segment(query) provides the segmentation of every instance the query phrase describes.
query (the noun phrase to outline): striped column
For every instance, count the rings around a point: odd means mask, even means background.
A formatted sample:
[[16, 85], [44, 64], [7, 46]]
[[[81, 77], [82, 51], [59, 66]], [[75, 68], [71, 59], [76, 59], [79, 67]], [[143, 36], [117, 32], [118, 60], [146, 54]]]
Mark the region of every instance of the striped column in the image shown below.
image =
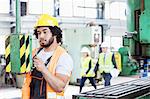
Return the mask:
[[29, 72], [31, 70], [31, 66], [30, 61], [31, 61], [30, 56], [31, 58], [31, 53], [30, 48], [31, 50], [30, 41], [30, 37], [27, 33], [27, 35], [25, 35], [26, 49], [25, 55], [26, 59], [26, 72]]
[[26, 72], [26, 61], [25, 54], [26, 50], [25, 39], [25, 35], [19, 35], [20, 45], [20, 62], [21, 62], [20, 66], [21, 64], [20, 69], [20, 73], [22, 73]]
[[31, 71], [32, 63], [32, 40], [30, 35], [28, 34], [12, 34], [8, 36], [5, 41], [5, 50], [6, 66], [6, 72], [20, 73], [24, 73], [29, 72]]
[[10, 37], [9, 35], [6, 39], [5, 44], [5, 52], [6, 66], [6, 72], [10, 72], [11, 71], [11, 67], [10, 54]]

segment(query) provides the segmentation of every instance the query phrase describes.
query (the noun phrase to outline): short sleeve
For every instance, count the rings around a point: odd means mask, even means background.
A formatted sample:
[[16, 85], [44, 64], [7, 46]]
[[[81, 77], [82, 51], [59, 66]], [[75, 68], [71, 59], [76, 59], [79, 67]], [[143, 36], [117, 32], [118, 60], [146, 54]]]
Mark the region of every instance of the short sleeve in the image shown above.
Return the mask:
[[56, 73], [64, 74], [65, 75], [70, 76], [72, 72], [73, 68], [73, 61], [71, 57], [68, 53], [65, 53], [61, 55], [58, 61], [56, 68]]

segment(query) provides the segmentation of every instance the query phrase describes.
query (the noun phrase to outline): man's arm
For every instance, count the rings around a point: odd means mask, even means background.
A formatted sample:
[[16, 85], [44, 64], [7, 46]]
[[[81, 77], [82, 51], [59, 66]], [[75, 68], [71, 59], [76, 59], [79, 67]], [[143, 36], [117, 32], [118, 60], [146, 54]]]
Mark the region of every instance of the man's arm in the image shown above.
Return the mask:
[[56, 74], [56, 75], [51, 74], [46, 67], [43, 71], [41, 71], [45, 79], [52, 88], [57, 92], [62, 92], [64, 89], [69, 80], [69, 76], [57, 73]]
[[98, 71], [99, 67], [99, 57], [98, 60], [96, 63], [95, 67], [94, 68], [94, 72], [96, 73]]
[[112, 58], [112, 62], [114, 66], [114, 68], [118, 69], [117, 68], [117, 66], [114, 54], [113, 52]]
[[34, 65], [38, 71], [40, 71], [43, 75], [45, 79], [52, 88], [57, 92], [62, 92], [64, 89], [69, 80], [70, 77], [66, 75], [64, 75], [60, 73], [56, 73], [56, 75], [54, 75], [51, 73], [49, 71], [45, 65], [43, 61], [36, 57], [34, 59]]
[[89, 66], [89, 67], [87, 71], [86, 72], [87, 75], [89, 71], [90, 71], [91, 67], [91, 61], [90, 59]]

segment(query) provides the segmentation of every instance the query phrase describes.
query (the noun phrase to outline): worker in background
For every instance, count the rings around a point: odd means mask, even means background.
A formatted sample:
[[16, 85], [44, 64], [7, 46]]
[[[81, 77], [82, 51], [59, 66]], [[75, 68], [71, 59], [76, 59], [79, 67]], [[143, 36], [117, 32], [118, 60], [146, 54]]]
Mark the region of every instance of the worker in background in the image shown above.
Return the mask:
[[99, 55], [97, 65], [99, 65], [98, 69], [100, 70], [97, 70], [101, 73], [104, 80], [104, 86], [108, 86], [112, 84], [110, 82], [112, 77], [111, 72], [114, 68], [117, 68], [114, 55], [109, 49], [109, 46], [107, 42], [103, 42], [101, 45], [101, 49], [102, 51]]
[[113, 47], [111, 49], [112, 53], [113, 52], [116, 64], [117, 68], [119, 71], [120, 73], [122, 70], [121, 58], [121, 54]]
[[80, 91], [79, 92], [81, 93], [83, 87], [86, 80], [89, 79], [90, 82], [95, 89], [96, 89], [96, 85], [95, 82], [96, 84], [95, 77], [94, 68], [94, 64], [92, 58], [90, 56], [90, 52], [88, 48], [87, 47], [83, 47], [81, 51], [82, 56], [81, 61], [81, 77], [82, 77], [80, 81]]
[[65, 88], [68, 83], [70, 79], [71, 74], [73, 67], [73, 63], [72, 59], [68, 53], [60, 46], [62, 42], [62, 30], [58, 27], [58, 23], [56, 19], [53, 17], [46, 14], [43, 14], [38, 20], [35, 27], [34, 33], [39, 42], [40, 46], [40, 47], [34, 50], [32, 54], [33, 60], [33, 64], [34, 68], [33, 68], [32, 72], [27, 74], [26, 77], [22, 90], [22, 99], [64, 99], [64, 94]]
[[121, 61], [121, 56], [119, 52], [117, 51], [113, 53], [115, 54], [114, 55], [117, 68], [119, 71], [120, 73], [122, 70], [121, 64], [122, 66]]

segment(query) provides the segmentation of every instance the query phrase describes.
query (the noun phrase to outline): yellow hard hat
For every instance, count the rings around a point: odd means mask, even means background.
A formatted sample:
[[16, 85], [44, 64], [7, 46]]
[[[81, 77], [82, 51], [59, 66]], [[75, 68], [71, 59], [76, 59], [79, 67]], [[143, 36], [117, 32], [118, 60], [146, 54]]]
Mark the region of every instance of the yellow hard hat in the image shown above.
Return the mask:
[[38, 20], [35, 25], [35, 28], [39, 26], [58, 26], [58, 22], [56, 18], [48, 15], [49, 14], [42, 14]]

